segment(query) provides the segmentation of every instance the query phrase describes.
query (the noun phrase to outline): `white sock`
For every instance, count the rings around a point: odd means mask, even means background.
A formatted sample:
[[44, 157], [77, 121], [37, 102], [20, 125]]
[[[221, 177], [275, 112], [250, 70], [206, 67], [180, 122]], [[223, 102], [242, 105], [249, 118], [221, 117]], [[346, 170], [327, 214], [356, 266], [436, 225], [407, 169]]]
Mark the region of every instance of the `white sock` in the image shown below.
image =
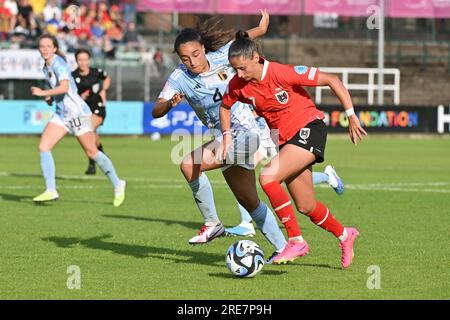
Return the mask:
[[296, 237], [290, 238], [288, 239], [290, 240], [294, 240], [296, 242], [303, 242], [304, 240], [302, 236], [301, 235]]
[[343, 233], [339, 238], [340, 241], [342, 242], [346, 240], [348, 235], [347, 230], [344, 226], [344, 230]]

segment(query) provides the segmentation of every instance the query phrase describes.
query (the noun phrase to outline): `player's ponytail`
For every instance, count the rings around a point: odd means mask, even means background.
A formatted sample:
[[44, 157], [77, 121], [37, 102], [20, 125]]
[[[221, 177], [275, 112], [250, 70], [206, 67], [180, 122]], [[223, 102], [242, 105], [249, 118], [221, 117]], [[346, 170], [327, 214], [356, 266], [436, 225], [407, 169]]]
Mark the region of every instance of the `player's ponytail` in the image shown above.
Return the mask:
[[244, 31], [240, 30], [236, 33], [236, 40], [231, 44], [228, 57], [230, 59], [234, 57], [243, 57], [246, 59], [252, 59], [255, 52], [256, 53], [260, 54], [260, 52], [257, 43], [249, 37], [248, 33]]
[[248, 32], [242, 30], [238, 30], [240, 31], [237, 31], [235, 36], [236, 40], [243, 38], [250, 38]]
[[182, 30], [175, 40], [174, 47], [174, 51], [178, 53], [179, 48], [182, 44], [193, 41], [204, 45], [206, 53], [216, 51], [223, 46], [233, 39], [233, 30], [223, 30], [218, 27], [221, 22], [219, 18], [214, 17], [201, 22], [198, 19], [195, 29], [187, 28]]
[[67, 60], [65, 56], [61, 51], [59, 47], [58, 41], [57, 41], [56, 37], [53, 36], [49, 34], [44, 34], [39, 37], [39, 42], [43, 39], [49, 39], [51, 40], [53, 45], [56, 49], [56, 54], [62, 58], [66, 63], [67, 61]]

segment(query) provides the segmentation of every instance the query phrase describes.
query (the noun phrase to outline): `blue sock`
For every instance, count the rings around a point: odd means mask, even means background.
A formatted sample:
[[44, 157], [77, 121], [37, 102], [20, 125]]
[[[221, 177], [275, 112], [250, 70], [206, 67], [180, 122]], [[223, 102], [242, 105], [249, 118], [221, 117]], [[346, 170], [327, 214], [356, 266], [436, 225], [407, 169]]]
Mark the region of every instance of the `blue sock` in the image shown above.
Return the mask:
[[115, 187], [119, 186], [120, 181], [118, 177], [114, 167], [111, 161], [103, 152], [99, 151], [95, 157], [93, 159], [100, 168], [101, 168], [102, 172], [106, 175], [113, 185]]
[[220, 221], [217, 215], [213, 194], [212, 188], [206, 174], [202, 173], [198, 179], [193, 181], [189, 183], [191, 189], [196, 203], [204, 219], [205, 223], [216, 223]]
[[326, 174], [321, 172], [313, 172], [313, 184], [316, 185], [324, 182], [328, 182], [329, 178], [330, 177]]
[[261, 201], [257, 208], [250, 214], [253, 219], [258, 227], [271, 244], [275, 247], [277, 251], [281, 250], [286, 246], [286, 241], [282, 232], [278, 225], [277, 221], [274, 215], [264, 202]]
[[241, 205], [240, 205], [238, 201], [238, 207], [240, 212], [241, 218], [241, 222], [251, 222], [252, 220], [251, 216], [250, 215], [246, 209]]
[[55, 165], [54, 162], [51, 151], [48, 151], [44, 152], [40, 152], [40, 162], [42, 171], [45, 181], [47, 190], [56, 191]]

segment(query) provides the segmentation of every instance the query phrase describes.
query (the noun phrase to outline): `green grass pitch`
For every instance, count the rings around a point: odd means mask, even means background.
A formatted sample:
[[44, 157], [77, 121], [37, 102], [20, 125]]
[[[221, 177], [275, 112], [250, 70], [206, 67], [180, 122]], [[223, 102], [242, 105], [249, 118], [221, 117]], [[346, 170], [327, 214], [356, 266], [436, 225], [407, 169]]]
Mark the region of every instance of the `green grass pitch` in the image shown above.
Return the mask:
[[[344, 225], [357, 227], [361, 234], [355, 246], [355, 260], [348, 270], [340, 269], [340, 250], [336, 239], [329, 233], [315, 226], [304, 216], [298, 217], [303, 233], [310, 246], [311, 254], [286, 266], [266, 266], [254, 279], [239, 279], [232, 276], [225, 266], [225, 254], [228, 247], [240, 238], [223, 237], [203, 246], [189, 246], [187, 240], [199, 230], [201, 219], [191, 194], [176, 164], [171, 161], [171, 152], [178, 142], [165, 138], [160, 141], [152, 141], [148, 138], [102, 138], [106, 153], [112, 158], [120, 176], [128, 180], [127, 199], [121, 208], [112, 207], [113, 193], [110, 184], [100, 172], [93, 178], [83, 176], [87, 162], [76, 140], [71, 137], [64, 139], [53, 151], [56, 164], [60, 201], [38, 206], [30, 200], [45, 189], [40, 172], [37, 137], [0, 137], [0, 299], [9, 299], [338, 299], [450, 299], [450, 138], [433, 136], [417, 137], [372, 135], [357, 147], [353, 147], [346, 136], [329, 136], [325, 163], [332, 163], [345, 181], [347, 190], [340, 198], [327, 186], [316, 187], [317, 196]], [[208, 173], [212, 182], [219, 216], [227, 227], [240, 222], [236, 204], [219, 171]], [[81, 289], [68, 289], [68, 267], [74, 265], [80, 268]], [[259, 233], [253, 240], [269, 255], [273, 249]], [[380, 289], [368, 289], [374, 282], [373, 268], [380, 268]], [[259, 190], [262, 199], [268, 203], [266, 196]]]

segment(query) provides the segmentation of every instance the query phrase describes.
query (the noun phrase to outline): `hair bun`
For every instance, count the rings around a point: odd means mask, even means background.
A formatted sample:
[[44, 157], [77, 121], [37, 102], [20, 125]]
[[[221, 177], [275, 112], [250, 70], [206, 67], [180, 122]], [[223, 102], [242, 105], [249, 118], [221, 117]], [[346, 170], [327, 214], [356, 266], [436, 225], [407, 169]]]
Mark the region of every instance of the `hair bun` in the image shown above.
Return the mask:
[[237, 32], [236, 33], [236, 39], [247, 38], [249, 38], [249, 34], [246, 31], [240, 30]]

